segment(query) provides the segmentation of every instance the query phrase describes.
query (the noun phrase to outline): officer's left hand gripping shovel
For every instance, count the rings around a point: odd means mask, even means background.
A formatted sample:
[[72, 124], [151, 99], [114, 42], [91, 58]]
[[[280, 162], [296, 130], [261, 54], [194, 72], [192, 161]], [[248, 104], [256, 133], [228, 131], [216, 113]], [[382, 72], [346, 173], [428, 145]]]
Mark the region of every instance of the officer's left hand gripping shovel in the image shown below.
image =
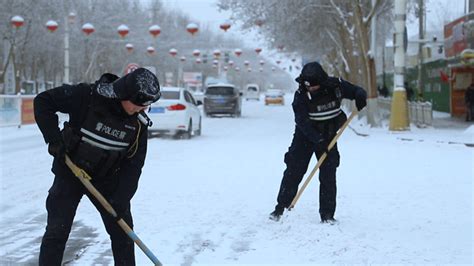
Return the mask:
[[[288, 210], [291, 210], [295, 205], [298, 200], [311, 180], [315, 173], [319, 168], [327, 157], [327, 153], [323, 153], [323, 154], [320, 158], [308, 177], [305, 181], [303, 185], [294, 198], [292, 202], [288, 208]], [[341, 135], [342, 133], [349, 124], [351, 121], [358, 113], [357, 111], [354, 111], [342, 126], [341, 126], [336, 135], [332, 140], [329, 145], [327, 150], [330, 151], [336, 143], [338, 139]]]
[[92, 184], [90, 181], [92, 179], [90, 175], [73, 163], [70, 159], [68, 155], [65, 155], [65, 161], [66, 165], [70, 168], [73, 173], [81, 182], [87, 189], [100, 203], [106, 210], [109, 214], [116, 218], [119, 225], [125, 232], [140, 248], [155, 265], [162, 266], [162, 264], [151, 251], [139, 238], [135, 233], [123, 219], [118, 217], [117, 213], [110, 204], [96, 188]]

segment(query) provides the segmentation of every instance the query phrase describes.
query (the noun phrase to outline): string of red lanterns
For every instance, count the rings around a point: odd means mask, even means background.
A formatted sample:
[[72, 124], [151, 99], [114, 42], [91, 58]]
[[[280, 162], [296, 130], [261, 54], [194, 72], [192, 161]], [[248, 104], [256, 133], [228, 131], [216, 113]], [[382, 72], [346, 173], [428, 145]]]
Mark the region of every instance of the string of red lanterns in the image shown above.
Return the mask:
[[52, 32], [56, 31], [58, 27], [58, 23], [56, 21], [52, 20], [48, 20], [45, 25], [48, 30], [48, 31]]
[[231, 26], [230, 22], [228, 21], [226, 21], [220, 24], [220, 28], [226, 32]]
[[24, 25], [24, 21], [23, 17], [16, 15], [11, 18], [11, 24], [18, 29], [19, 28], [23, 26]]
[[127, 25], [123, 24], [122, 23], [119, 27], [118, 25], [117, 31], [120, 36], [120, 37], [125, 38], [128, 34], [130, 30], [129, 29]]
[[189, 33], [194, 36], [194, 34], [198, 32], [199, 28], [198, 28], [197, 24], [193, 23], [189, 23], [186, 28]]
[[95, 31], [95, 29], [93, 25], [94, 24], [89, 23], [85, 23], [84, 25], [83, 23], [82, 30], [87, 36], [91, 34]]
[[161, 28], [157, 25], [156, 24], [149, 27], [149, 32], [155, 39], [161, 32]]

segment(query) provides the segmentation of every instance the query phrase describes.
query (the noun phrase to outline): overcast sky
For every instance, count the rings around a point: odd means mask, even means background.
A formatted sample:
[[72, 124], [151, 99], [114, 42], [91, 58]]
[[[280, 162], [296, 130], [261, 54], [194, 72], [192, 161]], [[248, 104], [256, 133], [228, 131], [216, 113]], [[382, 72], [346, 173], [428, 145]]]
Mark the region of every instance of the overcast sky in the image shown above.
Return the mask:
[[[220, 24], [231, 16], [231, 12], [219, 12], [216, 4], [218, 0], [163, 0], [165, 6], [169, 8], [178, 9], [189, 15], [197, 23], [201, 25], [207, 25], [212, 28], [217, 32], [225, 33], [218, 28]], [[426, 0], [427, 13], [426, 16], [426, 27], [427, 31], [432, 31], [435, 29], [442, 30], [445, 23], [461, 16], [464, 14], [465, 0]], [[264, 45], [256, 33], [250, 33], [246, 32], [244, 41], [250, 48]], [[413, 16], [409, 16], [407, 23], [408, 31], [409, 36], [417, 35], [418, 31], [418, 22]], [[233, 25], [226, 33], [237, 38], [242, 37], [242, 33], [237, 25]]]

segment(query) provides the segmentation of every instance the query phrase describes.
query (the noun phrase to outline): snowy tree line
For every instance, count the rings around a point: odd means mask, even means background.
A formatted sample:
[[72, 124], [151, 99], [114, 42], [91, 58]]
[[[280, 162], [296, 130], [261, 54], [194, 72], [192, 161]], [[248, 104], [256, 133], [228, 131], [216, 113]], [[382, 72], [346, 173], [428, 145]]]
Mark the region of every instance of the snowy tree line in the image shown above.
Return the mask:
[[[236, 18], [243, 21], [245, 27], [254, 27], [256, 20], [265, 22], [260, 29], [267, 42], [274, 47], [284, 46], [287, 52], [297, 52], [305, 58], [317, 59], [322, 62], [331, 74], [340, 76], [348, 80], [361, 85], [367, 89], [370, 98], [377, 97], [374, 55], [370, 45], [371, 23], [376, 16], [377, 47], [384, 47], [387, 38], [391, 37], [393, 1], [377, 0], [356, 0], [352, 1], [340, 0], [302, 0], [294, 1], [260, 0], [245, 1], [239, 0], [220, 0], [219, 7], [225, 10], [231, 10]], [[375, 123], [373, 116], [376, 110], [372, 110], [369, 102], [369, 122]]]
[[[0, 81], [4, 81], [3, 71], [9, 63], [14, 63], [17, 74], [17, 83], [21, 80], [40, 80], [61, 82], [64, 74], [64, 26], [70, 13], [74, 12], [76, 16], [73, 23], [69, 25], [70, 74], [72, 83], [85, 81], [92, 82], [102, 73], [107, 72], [122, 74], [127, 63], [136, 62], [143, 65], [156, 67], [160, 80], [164, 80], [164, 72], [173, 72], [176, 77], [180, 56], [187, 56], [183, 71], [199, 71], [207, 75], [214, 75], [216, 70], [212, 68], [212, 51], [217, 48], [226, 51], [237, 48], [243, 48], [243, 42], [228, 38], [220, 34], [216, 34], [206, 25], [200, 27], [198, 35], [192, 36], [186, 30], [187, 24], [191, 22], [189, 17], [178, 11], [165, 9], [161, 0], [149, 1], [146, 6], [140, 0], [110, 0], [106, 1], [96, 0], [83, 1], [63, 0], [0, 0], [0, 34], [4, 43], [1, 47]], [[230, 78], [252, 80], [271, 75], [267, 68], [263, 73], [245, 71], [241, 65], [242, 70], [239, 74], [231, 73]], [[200, 49], [203, 54], [207, 52], [208, 64], [202, 64], [196, 69], [192, 55], [193, 49]], [[13, 15], [21, 15], [25, 20], [24, 26], [16, 29], [9, 23]], [[58, 22], [59, 28], [54, 32], [48, 32], [44, 23], [50, 19]], [[122, 24], [128, 25], [130, 32], [125, 38], [121, 38], [117, 32], [117, 27]], [[155, 24], [161, 26], [161, 33], [156, 39], [148, 32], [149, 27]], [[95, 32], [89, 35], [82, 33], [81, 26], [86, 23], [94, 24]], [[244, 50], [244, 54], [239, 60], [251, 60], [256, 67], [258, 59]], [[148, 55], [146, 48], [152, 45], [157, 52], [153, 55]], [[134, 44], [134, 50], [130, 53], [124, 48], [127, 43]], [[172, 48], [178, 49], [177, 57], [171, 57], [168, 52]], [[6, 60], [11, 52], [14, 56], [14, 60]], [[15, 50], [8, 48], [14, 44]]]

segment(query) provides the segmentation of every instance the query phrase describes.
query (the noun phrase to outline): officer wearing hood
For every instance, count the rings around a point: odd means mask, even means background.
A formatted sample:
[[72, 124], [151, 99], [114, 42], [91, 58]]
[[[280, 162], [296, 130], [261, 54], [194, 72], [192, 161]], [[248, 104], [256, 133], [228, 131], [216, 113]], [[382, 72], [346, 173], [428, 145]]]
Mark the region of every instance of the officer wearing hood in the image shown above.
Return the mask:
[[[112, 74], [105, 74], [94, 84], [65, 85], [40, 93], [34, 100], [34, 111], [36, 121], [48, 146], [48, 151], [54, 158], [52, 169], [55, 177], [46, 201], [46, 207], [48, 213], [46, 231], [42, 240], [39, 258], [39, 265], [61, 265], [65, 247], [79, 202], [85, 193], [99, 211], [106, 229], [110, 236], [115, 265], [135, 265], [134, 243], [103, 208], [74, 175], [65, 163], [66, 153], [76, 165], [87, 172], [92, 178], [91, 182], [96, 188], [111, 204], [120, 218], [133, 228], [130, 201], [137, 190], [138, 182], [145, 159], [147, 147], [147, 129], [148, 123], [143, 112], [152, 103], [160, 98], [160, 88], [158, 80], [152, 72], [143, 68], [138, 69], [120, 78]], [[69, 121], [64, 123], [64, 127], [61, 131], [58, 126], [58, 117], [55, 112], [69, 114]]]
[[311, 158], [314, 153], [318, 159], [326, 152], [328, 156], [321, 166], [319, 176], [320, 184], [319, 205], [319, 212], [322, 223], [335, 223], [334, 217], [336, 206], [336, 169], [339, 165], [340, 157], [336, 144], [329, 152], [328, 145], [347, 118], [341, 107], [341, 102], [343, 98], [354, 100], [359, 111], [365, 107], [367, 95], [364, 89], [339, 78], [329, 77], [318, 62], [311, 62], [304, 66], [300, 75], [296, 80], [300, 86], [295, 93], [292, 105], [295, 116], [295, 128], [292, 143], [284, 158], [286, 166], [277, 199], [277, 204], [274, 211], [270, 215], [270, 219], [278, 221], [286, 208], [291, 204], [298, 190], [298, 186], [307, 170]]

